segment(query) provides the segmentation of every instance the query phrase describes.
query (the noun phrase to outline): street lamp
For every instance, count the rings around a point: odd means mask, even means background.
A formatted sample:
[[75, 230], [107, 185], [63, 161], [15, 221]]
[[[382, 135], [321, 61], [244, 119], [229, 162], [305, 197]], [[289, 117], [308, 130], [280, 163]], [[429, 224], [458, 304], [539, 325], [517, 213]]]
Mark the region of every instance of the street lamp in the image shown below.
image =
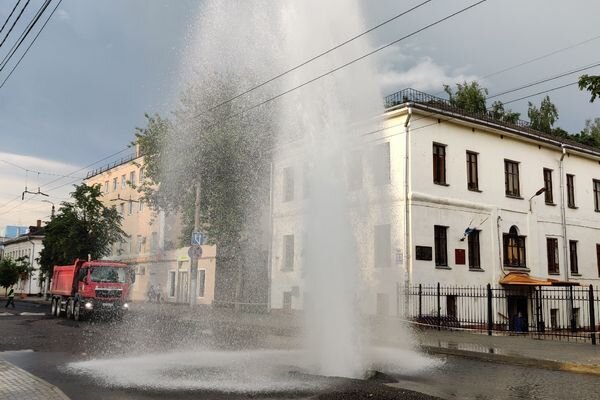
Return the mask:
[[532, 199], [537, 196], [541, 195], [541, 194], [546, 192], [546, 188], [544, 187], [542, 187], [534, 194], [528, 199], [529, 205], [529, 212], [532, 212]]
[[52, 205], [51, 212], [51, 219], [53, 219], [55, 215], [55, 205], [52, 201], [46, 200], [41, 200], [41, 202], [51, 203], [50, 204]]

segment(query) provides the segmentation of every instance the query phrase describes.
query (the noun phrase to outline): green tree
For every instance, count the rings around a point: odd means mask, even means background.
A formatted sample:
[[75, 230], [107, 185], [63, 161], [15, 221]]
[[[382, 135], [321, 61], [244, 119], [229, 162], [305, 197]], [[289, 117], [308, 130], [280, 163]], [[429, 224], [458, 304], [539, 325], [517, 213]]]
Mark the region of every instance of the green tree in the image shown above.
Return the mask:
[[63, 202], [59, 211], [53, 219], [45, 226], [45, 236], [43, 242], [44, 247], [40, 254], [40, 265], [43, 272], [46, 276], [51, 276], [54, 265], [58, 265], [71, 263], [77, 258], [86, 259], [89, 255], [94, 259], [98, 259], [110, 254], [112, 244], [123, 241], [126, 234], [121, 228], [122, 217], [118, 213], [116, 209], [105, 207], [99, 199], [102, 195], [100, 185], [90, 186], [83, 184], [75, 186], [75, 190], [71, 193], [72, 201]]
[[468, 83], [465, 81], [463, 84], [457, 83], [454, 92], [449, 85], [444, 85], [444, 91], [448, 94], [449, 98], [450, 104], [465, 111], [473, 113], [484, 114], [487, 112], [486, 101], [488, 90], [482, 87], [475, 81]]
[[19, 279], [21, 272], [18, 264], [13, 260], [9, 258], [4, 258], [0, 260], [0, 287], [7, 289], [17, 283]]
[[188, 244], [194, 221], [196, 186], [201, 188], [200, 211], [201, 229], [208, 235], [208, 243], [217, 245], [217, 274], [226, 275], [232, 279], [219, 279], [217, 283], [229, 280], [228, 288], [217, 288], [217, 295], [226, 296], [234, 291], [234, 296], [223, 300], [241, 302], [243, 297], [251, 297], [252, 266], [260, 264], [261, 249], [257, 239], [260, 235], [265, 208], [268, 204], [271, 151], [273, 145], [272, 124], [268, 108], [257, 109], [245, 117], [229, 117], [239, 112], [240, 106], [229, 103], [217, 108], [213, 106], [233, 96], [239, 88], [248, 86], [248, 82], [243, 82], [231, 76], [226, 77], [215, 75], [213, 79], [204, 79], [202, 88], [197, 84], [190, 85], [182, 94], [180, 105], [174, 113], [173, 122], [157, 115], [147, 116], [147, 126], [136, 130], [136, 140], [144, 157], [147, 179], [139, 189], [154, 209], [181, 215], [183, 224], [181, 244]]
[[444, 91], [448, 94], [450, 103], [452, 105], [463, 110], [473, 113], [487, 115], [499, 121], [510, 123], [515, 123], [519, 120], [520, 114], [509, 109], [505, 109], [504, 104], [500, 101], [495, 101], [492, 105], [489, 110], [486, 103], [488, 93], [488, 89], [480, 86], [475, 80], [467, 84], [466, 80], [463, 84], [457, 83], [454, 90], [448, 85], [444, 85]]
[[550, 100], [549, 96], [546, 96], [542, 101], [539, 108], [530, 102], [529, 101], [528, 115], [531, 128], [537, 130], [548, 133], [552, 133], [554, 124], [558, 118], [558, 112], [556, 107]]
[[585, 90], [589, 91], [591, 95], [590, 102], [594, 102], [596, 97], [600, 96], [600, 75], [596, 76], [582, 75], [579, 80], [578, 85], [580, 90]]
[[584, 128], [580, 133], [574, 136], [575, 139], [580, 142], [587, 145], [596, 147], [600, 147], [600, 118], [596, 118], [593, 120], [587, 120]]

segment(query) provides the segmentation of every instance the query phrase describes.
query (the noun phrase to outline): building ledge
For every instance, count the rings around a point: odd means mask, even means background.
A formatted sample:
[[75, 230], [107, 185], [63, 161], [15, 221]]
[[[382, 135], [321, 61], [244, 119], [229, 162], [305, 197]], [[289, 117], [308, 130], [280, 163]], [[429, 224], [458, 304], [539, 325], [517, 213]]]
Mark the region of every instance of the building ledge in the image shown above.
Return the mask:
[[506, 271], [515, 272], [519, 272], [528, 273], [532, 271], [528, 268], [524, 267], [509, 267], [505, 266], [502, 268]]
[[481, 268], [469, 268], [468, 270], [471, 272], [485, 272], [485, 270]]
[[438, 269], [443, 270], [451, 270], [452, 268], [448, 266], [437, 266], [434, 268]]

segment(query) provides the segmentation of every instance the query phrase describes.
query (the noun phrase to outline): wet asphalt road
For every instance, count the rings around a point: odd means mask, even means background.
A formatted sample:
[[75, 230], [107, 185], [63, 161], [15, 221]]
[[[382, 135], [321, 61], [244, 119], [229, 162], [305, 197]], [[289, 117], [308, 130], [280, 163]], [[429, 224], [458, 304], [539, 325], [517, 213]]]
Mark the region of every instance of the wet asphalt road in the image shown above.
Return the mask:
[[[598, 378], [593, 376], [491, 363], [451, 357], [445, 359], [443, 367], [422, 373], [417, 376], [393, 376], [399, 382], [391, 385], [425, 394], [401, 391], [385, 385], [383, 381], [337, 381], [325, 390], [302, 393], [272, 393], [236, 394], [194, 390], [184, 391], [133, 390], [124, 388], [111, 388], [99, 383], [92, 377], [71, 374], [64, 369], [66, 363], [94, 358], [110, 358], [126, 354], [139, 355], [149, 351], [178, 349], [199, 345], [219, 348], [284, 346], [285, 340], [280, 341], [250, 332], [236, 331], [209, 332], [189, 323], [160, 319], [133, 313], [121, 323], [98, 321], [79, 323], [62, 319], [58, 320], [40, 316], [0, 316], [0, 356], [59, 387], [74, 400], [119, 399], [240, 399], [244, 398], [267, 399], [317, 398], [330, 399], [428, 399], [432, 396], [451, 399], [587, 399], [598, 398]], [[45, 308], [18, 302], [16, 312], [38, 312]]]

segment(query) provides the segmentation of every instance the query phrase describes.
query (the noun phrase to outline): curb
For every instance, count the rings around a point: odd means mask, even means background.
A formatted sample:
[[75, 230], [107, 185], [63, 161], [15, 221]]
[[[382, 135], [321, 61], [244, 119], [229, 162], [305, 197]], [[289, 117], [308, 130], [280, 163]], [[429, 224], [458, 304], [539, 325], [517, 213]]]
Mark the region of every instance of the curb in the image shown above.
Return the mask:
[[[28, 393], [28, 395], [39, 395], [44, 397], [38, 397], [41, 399], [71, 400], [62, 390], [60, 390], [57, 386], [53, 385], [46, 381], [36, 376], [25, 370], [20, 368], [9, 362], [5, 360], [0, 358], [0, 363], [4, 364], [7, 367], [16, 371], [21, 375], [26, 377], [31, 380], [36, 382], [40, 386], [44, 388], [43, 393], [39, 390], [35, 390], [34, 393]], [[20, 396], [24, 393], [19, 393]], [[11, 395], [10, 391], [8, 394]]]
[[540, 359], [518, 356], [463, 350], [431, 346], [421, 346], [422, 351], [432, 354], [438, 354], [455, 356], [485, 361], [539, 368], [550, 370], [576, 373], [600, 376], [600, 365], [579, 364], [579, 363]]

